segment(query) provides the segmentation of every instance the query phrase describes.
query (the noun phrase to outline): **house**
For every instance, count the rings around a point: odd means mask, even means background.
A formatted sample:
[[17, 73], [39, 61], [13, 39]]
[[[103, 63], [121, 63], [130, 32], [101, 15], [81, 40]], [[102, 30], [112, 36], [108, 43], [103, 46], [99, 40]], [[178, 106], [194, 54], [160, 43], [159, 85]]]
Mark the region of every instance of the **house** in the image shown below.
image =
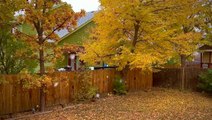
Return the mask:
[[[91, 30], [95, 25], [93, 21], [93, 16], [94, 18], [95, 11], [90, 11], [92, 12], [87, 12], [84, 17], [80, 18], [77, 23], [77, 27], [70, 32], [68, 30], [64, 29], [60, 30], [61, 31], [56, 31], [56, 33], [60, 38], [61, 39], [58, 43], [59, 46], [69, 46], [64, 49], [62, 54], [66, 55], [65, 56], [65, 59], [61, 61], [60, 60], [56, 66], [58, 70], [60, 68], [64, 68], [67, 70], [73, 71], [79, 69], [81, 64], [83, 64], [84, 63], [80, 62], [78, 55], [79, 52], [83, 52], [84, 50], [84, 48], [82, 46], [83, 42], [89, 37], [89, 33]], [[32, 26], [27, 24], [24, 24], [20, 26], [19, 25], [17, 29], [22, 32], [28, 35], [32, 35], [36, 34], [36, 32], [33, 28], [32, 30]], [[47, 66], [51, 66], [53, 64], [49, 63], [45, 65]], [[36, 69], [35, 67], [35, 71], [38, 71], [39, 69], [39, 65]], [[49, 42], [53, 42], [55, 41], [49, 40], [47, 41]]]
[[83, 52], [84, 50], [83, 46], [82, 46], [84, 41], [89, 37], [89, 33], [94, 26], [95, 28], [95, 22], [94, 24], [93, 19], [95, 12], [93, 11], [91, 12], [87, 12], [85, 16], [79, 19], [77, 28], [70, 32], [64, 29], [56, 32], [59, 36], [61, 39], [58, 43], [58, 45], [63, 46], [68, 46], [64, 51], [65, 59], [58, 64], [57, 67], [60, 68], [66, 68], [64, 69], [60, 69], [63, 70], [71, 70], [69, 71], [79, 70], [81, 65], [83, 64], [83, 62], [79, 60], [78, 54], [79, 52]]
[[206, 45], [203, 46], [199, 48], [200, 52], [200, 56], [201, 62], [200, 61], [201, 68], [212, 68], [212, 46]]
[[206, 69], [208, 68], [212, 68], [212, 46], [206, 45], [204, 45], [200, 47], [198, 52], [195, 52], [193, 55], [194, 57], [192, 61], [187, 61], [186, 64], [187, 67], [194, 67]]

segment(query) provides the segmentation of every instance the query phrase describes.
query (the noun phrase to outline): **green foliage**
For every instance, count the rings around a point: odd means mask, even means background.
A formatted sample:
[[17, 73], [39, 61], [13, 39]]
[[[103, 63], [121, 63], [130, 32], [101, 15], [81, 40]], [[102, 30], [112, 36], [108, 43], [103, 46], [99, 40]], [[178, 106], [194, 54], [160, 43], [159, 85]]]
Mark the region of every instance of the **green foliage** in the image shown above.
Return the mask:
[[20, 10], [20, 9], [25, 1], [21, 0], [3, 0], [5, 1], [0, 1], [0, 46], [0, 73], [3, 74], [16, 74], [20, 72], [24, 69], [28, 69], [31, 73], [34, 72], [34, 69], [36, 65], [35, 60], [30, 59], [30, 60], [26, 58], [24, 59], [25, 56], [28, 56], [32, 54], [33, 53], [25, 43], [16, 38], [16, 36], [11, 32], [13, 28], [17, 28], [18, 23], [15, 18], [14, 15], [16, 11]]
[[35, 60], [24, 58], [24, 56], [28, 56], [28, 55], [32, 54], [32, 51], [28, 48], [24, 42], [17, 40], [11, 32], [12, 27], [8, 25], [5, 25], [1, 27], [4, 29], [0, 29], [0, 73], [3, 74], [16, 74], [22, 71], [24, 68], [29, 70], [31, 73], [34, 72], [34, 68], [37, 66]]
[[199, 75], [200, 79], [200, 81], [198, 85], [199, 88], [203, 90], [208, 92], [212, 92], [212, 70], [211, 69], [207, 70], [207, 71], [202, 73]]
[[116, 76], [116, 78], [114, 82], [113, 83], [113, 92], [116, 94], [120, 95], [124, 95], [128, 92], [126, 92], [126, 88], [124, 82], [120, 76]]
[[77, 77], [75, 79], [78, 85], [78, 90], [75, 96], [75, 100], [77, 101], [81, 101], [90, 100], [90, 99], [94, 98], [97, 92], [97, 88], [92, 86], [91, 81], [91, 74], [88, 73], [90, 72], [79, 72], [77, 75]]

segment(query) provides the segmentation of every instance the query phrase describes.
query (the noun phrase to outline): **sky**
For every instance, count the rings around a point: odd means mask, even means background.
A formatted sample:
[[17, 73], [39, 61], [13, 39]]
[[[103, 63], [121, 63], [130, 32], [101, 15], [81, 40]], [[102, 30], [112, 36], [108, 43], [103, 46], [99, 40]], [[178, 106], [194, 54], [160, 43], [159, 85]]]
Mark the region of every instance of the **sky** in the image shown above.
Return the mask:
[[99, 4], [100, 6], [99, 0], [61, 0], [64, 1], [72, 5], [73, 10], [76, 12], [81, 11], [79, 10], [84, 9], [86, 12], [98, 10]]

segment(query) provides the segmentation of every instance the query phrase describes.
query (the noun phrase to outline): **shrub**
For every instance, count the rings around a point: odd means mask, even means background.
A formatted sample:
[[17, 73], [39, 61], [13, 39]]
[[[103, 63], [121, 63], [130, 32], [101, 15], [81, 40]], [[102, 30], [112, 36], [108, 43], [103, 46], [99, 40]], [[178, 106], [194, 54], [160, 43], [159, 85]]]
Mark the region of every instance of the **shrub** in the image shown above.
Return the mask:
[[75, 100], [77, 101], [81, 101], [90, 100], [95, 97], [95, 96], [97, 92], [97, 88], [92, 86], [91, 81], [91, 74], [88, 73], [90, 72], [79, 72], [75, 79], [78, 85], [78, 89], [76, 94], [75, 95]]
[[116, 76], [115, 81], [113, 83], [113, 92], [116, 94], [121, 95], [125, 95], [127, 93], [126, 88], [124, 82], [120, 76]]
[[199, 77], [200, 78], [199, 81], [200, 79], [198, 86], [199, 88], [207, 92], [212, 92], [212, 70], [211, 69], [207, 70], [207, 71], [200, 74]]

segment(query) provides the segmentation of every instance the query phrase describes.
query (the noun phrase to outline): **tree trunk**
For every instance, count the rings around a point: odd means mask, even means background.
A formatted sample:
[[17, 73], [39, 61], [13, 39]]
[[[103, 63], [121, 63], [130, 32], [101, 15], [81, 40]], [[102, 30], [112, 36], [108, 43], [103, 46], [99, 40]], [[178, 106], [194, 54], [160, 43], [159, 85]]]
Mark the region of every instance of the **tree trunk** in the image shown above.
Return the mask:
[[186, 55], [180, 55], [181, 63], [181, 68], [185, 67], [186, 63]]
[[181, 89], [184, 90], [185, 88], [185, 71], [186, 59], [186, 55], [180, 55], [181, 63], [182, 76], [181, 80], [182, 84], [181, 85]]
[[135, 21], [137, 22], [134, 24], [134, 34], [133, 39], [132, 46], [135, 47], [138, 39], [138, 35], [140, 26], [140, 22], [139, 21]]
[[127, 72], [130, 71], [130, 67], [128, 63], [123, 69], [123, 70], [120, 71], [120, 75], [126, 87], [126, 90], [129, 91], [129, 84], [127, 84]]
[[45, 111], [45, 87], [42, 83], [42, 85], [40, 89], [40, 110], [41, 112]]
[[[40, 90], [40, 110], [42, 113], [45, 109], [45, 86], [42, 82], [41, 85], [42, 83]], [[40, 76], [43, 76], [45, 73], [44, 58], [44, 53], [43, 46], [39, 51], [40, 58], [39, 63], [40, 61]]]

